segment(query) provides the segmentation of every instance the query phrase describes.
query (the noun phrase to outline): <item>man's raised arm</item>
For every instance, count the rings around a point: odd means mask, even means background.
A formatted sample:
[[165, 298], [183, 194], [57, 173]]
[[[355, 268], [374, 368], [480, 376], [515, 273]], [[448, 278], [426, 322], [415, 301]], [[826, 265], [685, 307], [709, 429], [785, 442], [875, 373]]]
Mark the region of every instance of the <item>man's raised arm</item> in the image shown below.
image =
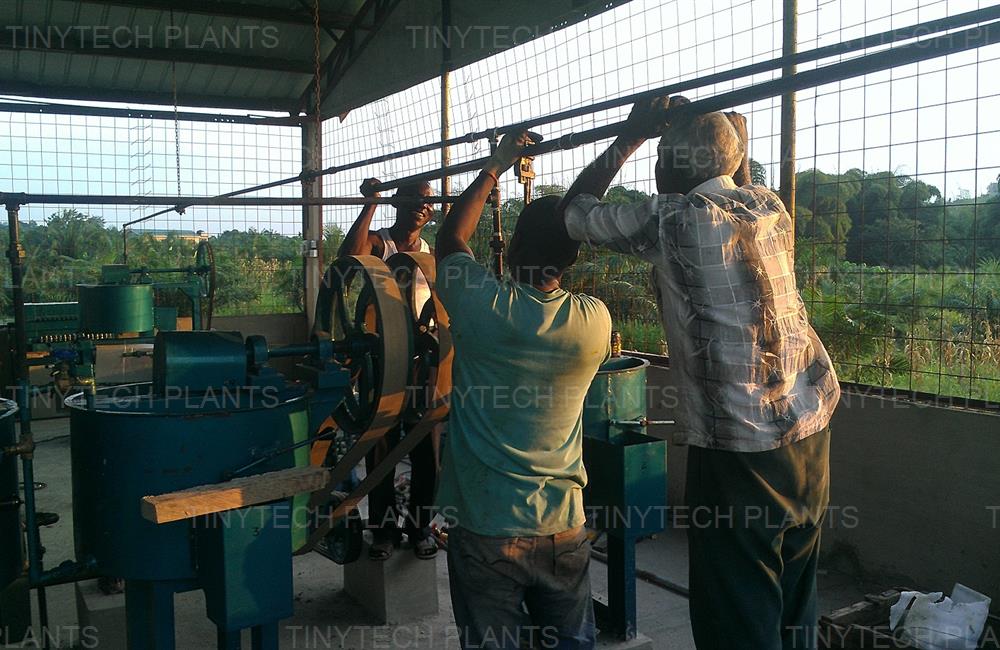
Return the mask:
[[[377, 206], [373, 204], [367, 204], [362, 207], [361, 212], [347, 233], [338, 251], [338, 257], [346, 255], [375, 255], [379, 257], [383, 256], [384, 250], [374, 250], [376, 245], [372, 240], [370, 228]], [[376, 198], [381, 195], [374, 188], [381, 182], [373, 177], [364, 181], [360, 188], [362, 196], [369, 198]]]
[[658, 136], [665, 119], [667, 109], [671, 104], [671, 98], [663, 96], [636, 103], [628, 116], [625, 132], [617, 137], [609, 148], [581, 172], [565, 194], [557, 209], [561, 214], [579, 194], [588, 194], [601, 199], [613, 180], [629, 157], [648, 139]]
[[452, 206], [437, 234], [435, 246], [435, 257], [439, 261], [456, 252], [472, 253], [468, 243], [475, 231], [484, 206], [500, 176], [518, 160], [525, 146], [532, 143], [528, 131], [506, 134], [496, 150], [475, 180], [462, 193]]

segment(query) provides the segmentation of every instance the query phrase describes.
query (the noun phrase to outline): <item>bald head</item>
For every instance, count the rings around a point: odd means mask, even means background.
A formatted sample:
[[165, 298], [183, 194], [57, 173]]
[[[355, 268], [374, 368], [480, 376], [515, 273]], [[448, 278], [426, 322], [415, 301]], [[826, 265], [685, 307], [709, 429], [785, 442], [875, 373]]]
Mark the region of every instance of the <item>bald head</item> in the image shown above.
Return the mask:
[[662, 193], [680, 192], [685, 193], [702, 182], [718, 176], [734, 174], [740, 166], [745, 150], [745, 144], [729, 119], [721, 111], [696, 116], [670, 125], [663, 133], [658, 147], [657, 180], [658, 190]]

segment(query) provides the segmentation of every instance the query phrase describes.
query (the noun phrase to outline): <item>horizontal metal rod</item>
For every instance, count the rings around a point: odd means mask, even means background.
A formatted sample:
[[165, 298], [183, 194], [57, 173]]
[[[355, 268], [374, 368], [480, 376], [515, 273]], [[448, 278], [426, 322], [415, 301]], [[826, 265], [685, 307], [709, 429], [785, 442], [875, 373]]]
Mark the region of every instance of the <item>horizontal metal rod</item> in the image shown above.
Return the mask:
[[[0, 113], [54, 114], [141, 119], [168, 120], [172, 121], [176, 118], [173, 111], [162, 110], [83, 106], [59, 103], [0, 101]], [[295, 127], [300, 126], [302, 117], [274, 117], [233, 114], [203, 113], [182, 111], [177, 113], [176, 117], [179, 121], [243, 124], [258, 126], [282, 126]]]
[[[883, 45], [928, 35], [1000, 18], [1000, 6], [994, 6], [912, 25], [809, 50], [790, 57], [782, 57], [660, 87], [656, 89], [635, 93], [574, 109], [570, 109], [528, 120], [447, 139], [341, 165], [337, 165], [238, 190], [221, 196], [237, 196], [296, 182], [306, 181], [325, 176], [465, 143], [471, 143], [500, 134], [564, 120], [635, 103], [640, 100], [665, 94], [677, 94], [685, 91], [779, 69], [791, 62], [798, 65]], [[128, 222], [125, 227], [173, 211], [168, 209]], [[434, 174], [419, 175], [419, 180], [435, 180]]]
[[[415, 197], [380, 197], [376, 198], [358, 197], [208, 197], [186, 196], [137, 196], [115, 195], [63, 194], [0, 193], [0, 204], [11, 205], [48, 204], [121, 205], [174, 205], [178, 208], [198, 206], [229, 206], [236, 207], [317, 205], [330, 206], [350, 206], [374, 204], [379, 205], [391, 205], [413, 201]], [[454, 202], [458, 198], [453, 196], [429, 196], [420, 198], [420, 202], [433, 204]]]
[[[822, 85], [985, 46], [1000, 42], [1000, 20], [988, 24], [913, 43], [783, 77], [712, 96], [667, 111], [667, 120], [674, 120], [695, 114], [711, 112], [778, 96], [784, 93]], [[618, 136], [623, 130], [626, 120], [576, 133], [571, 133], [527, 147], [524, 151], [524, 156], [538, 156]], [[384, 190], [420, 181], [465, 173], [481, 168], [489, 158], [483, 157], [459, 164], [392, 180], [379, 184], [375, 189]]]

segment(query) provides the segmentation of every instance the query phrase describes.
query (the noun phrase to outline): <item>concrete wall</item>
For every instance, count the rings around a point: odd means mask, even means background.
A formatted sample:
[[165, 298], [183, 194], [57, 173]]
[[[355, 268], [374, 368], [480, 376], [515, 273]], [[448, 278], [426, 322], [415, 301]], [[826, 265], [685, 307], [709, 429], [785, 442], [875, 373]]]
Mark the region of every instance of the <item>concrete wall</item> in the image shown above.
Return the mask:
[[[235, 316], [213, 317], [212, 329], [221, 330], [238, 331], [245, 337], [252, 334], [264, 336], [270, 346], [309, 342], [306, 317], [302, 314], [272, 314], [269, 315]], [[296, 359], [276, 359], [269, 362], [270, 366], [289, 377], [294, 379]]]
[[[868, 581], [888, 587], [905, 586], [949, 592], [958, 581], [993, 597], [995, 611], [1000, 605], [1000, 415], [996, 414], [846, 392], [832, 422], [831, 481], [831, 507], [824, 542], [824, 562], [859, 572]], [[683, 503], [686, 448], [672, 444], [668, 450], [669, 503]], [[651, 399], [670, 400], [671, 373], [665, 368], [650, 368], [649, 379]], [[651, 403], [650, 418], [670, 419], [670, 409]]]

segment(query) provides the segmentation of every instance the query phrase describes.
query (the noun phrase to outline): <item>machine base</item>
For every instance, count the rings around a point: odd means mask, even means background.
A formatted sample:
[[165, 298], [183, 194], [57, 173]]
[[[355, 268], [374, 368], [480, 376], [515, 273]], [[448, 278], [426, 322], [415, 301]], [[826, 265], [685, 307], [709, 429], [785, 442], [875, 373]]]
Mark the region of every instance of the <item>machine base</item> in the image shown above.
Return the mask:
[[367, 611], [375, 617], [380, 624], [402, 624], [437, 615], [439, 609], [437, 585], [437, 562], [433, 560], [423, 560], [416, 558], [410, 548], [397, 548], [389, 560], [378, 562], [369, 560], [368, 553], [369, 545], [365, 543], [359, 559], [344, 566], [344, 583], [346, 592]]
[[125, 595], [121, 594], [106, 595], [99, 589], [97, 579], [75, 583], [77, 613], [81, 632], [86, 631], [88, 639], [96, 640], [100, 648], [110, 650], [123, 650], [127, 649], [126, 630]]

